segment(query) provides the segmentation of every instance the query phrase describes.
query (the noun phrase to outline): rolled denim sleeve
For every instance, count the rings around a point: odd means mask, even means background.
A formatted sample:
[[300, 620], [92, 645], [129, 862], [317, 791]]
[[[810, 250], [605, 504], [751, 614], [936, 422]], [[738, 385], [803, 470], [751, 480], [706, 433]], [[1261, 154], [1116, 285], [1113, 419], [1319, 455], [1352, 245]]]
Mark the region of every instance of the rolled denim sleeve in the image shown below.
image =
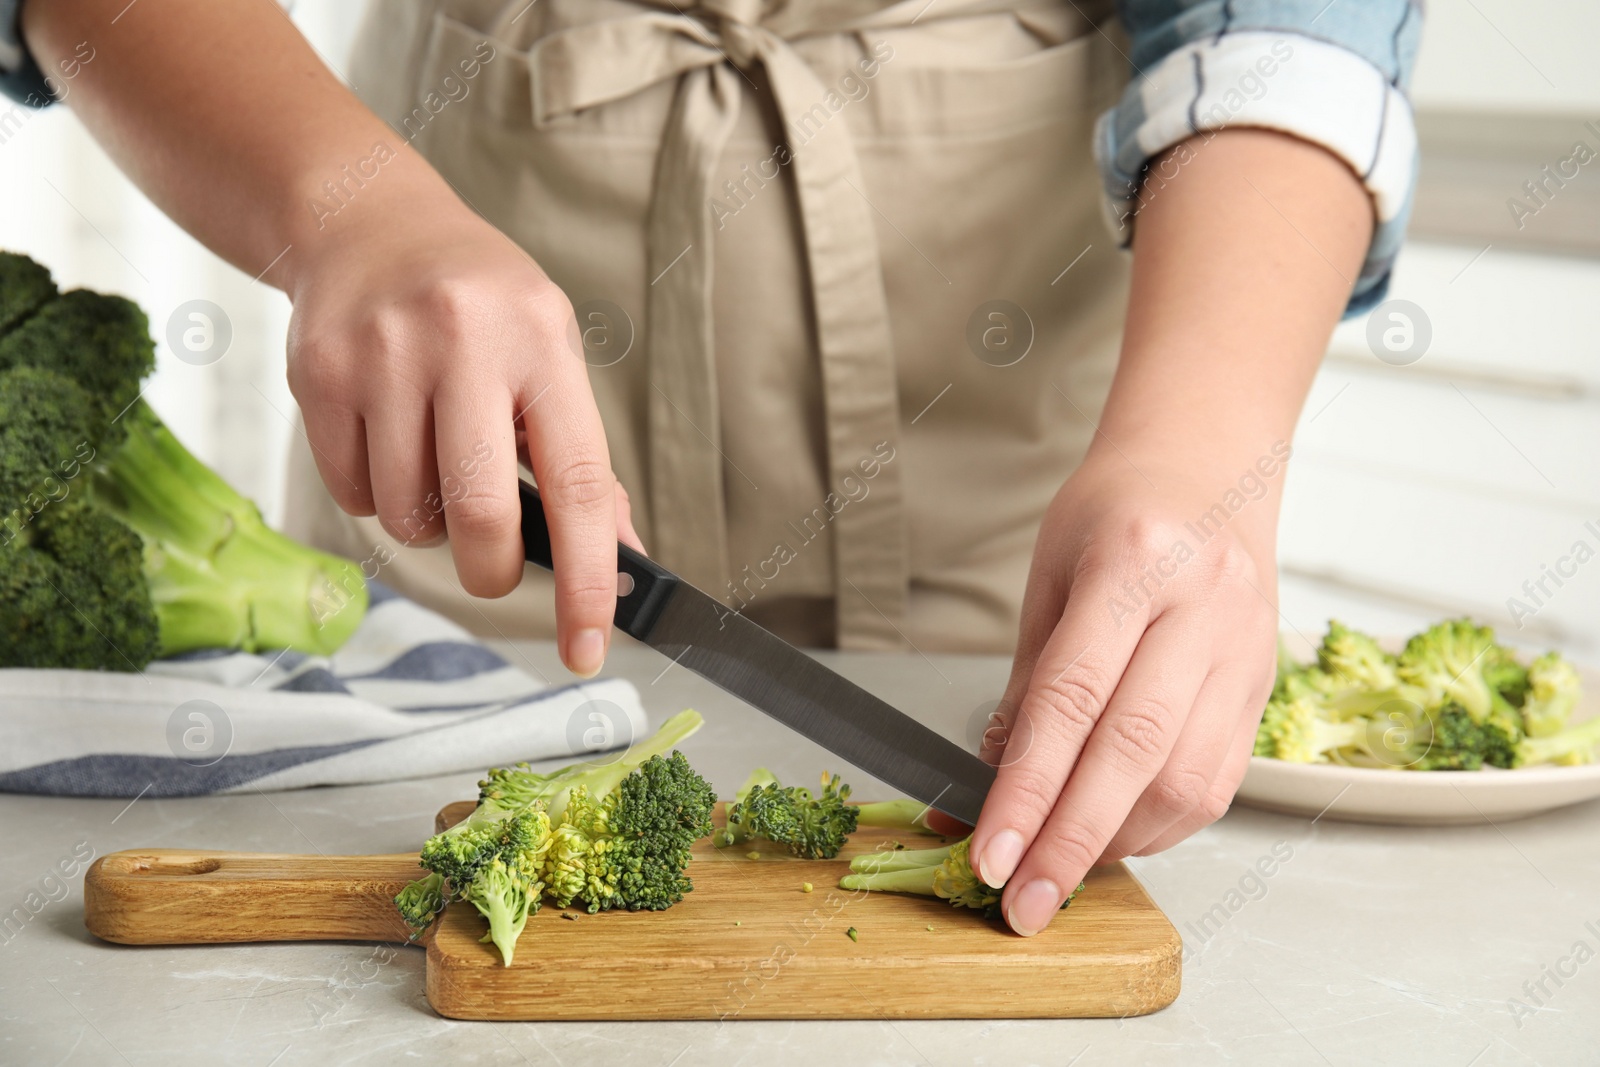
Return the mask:
[[20, 29], [21, 0], [0, 0], [0, 94], [26, 106], [37, 108], [47, 106], [55, 101], [45, 77], [27, 48]]
[[1135, 216], [1155, 183], [1176, 176], [1151, 170], [1149, 161], [1187, 139], [1233, 126], [1275, 129], [1322, 146], [1344, 160], [1365, 185], [1373, 206], [1376, 228], [1345, 314], [1364, 312], [1383, 299], [1409, 214], [1417, 169], [1417, 137], [1407, 87], [1422, 26], [1419, 0], [1119, 0], [1118, 11], [1130, 38], [1133, 77], [1116, 106], [1098, 118], [1095, 145], [1109, 223], [1124, 246], [1131, 240]]

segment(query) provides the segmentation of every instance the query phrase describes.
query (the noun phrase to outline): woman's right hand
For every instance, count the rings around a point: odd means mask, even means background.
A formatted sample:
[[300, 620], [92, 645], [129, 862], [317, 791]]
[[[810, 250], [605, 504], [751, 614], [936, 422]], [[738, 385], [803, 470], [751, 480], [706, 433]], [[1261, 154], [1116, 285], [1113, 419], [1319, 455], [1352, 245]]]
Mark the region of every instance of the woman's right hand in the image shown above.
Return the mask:
[[354, 516], [377, 515], [386, 531], [405, 545], [428, 545], [447, 535], [463, 590], [477, 597], [503, 597], [517, 586], [524, 564], [517, 482], [519, 446], [524, 446], [548, 515], [554, 559], [559, 649], [566, 666], [585, 678], [600, 670], [608, 646], [617, 589], [616, 541], [643, 549], [632, 527], [627, 496], [615, 479], [568, 298], [523, 251], [432, 181], [406, 190], [384, 187], [383, 173], [324, 227], [293, 247], [277, 275], [294, 304], [288, 339], [288, 375], [321, 476], [339, 506]]

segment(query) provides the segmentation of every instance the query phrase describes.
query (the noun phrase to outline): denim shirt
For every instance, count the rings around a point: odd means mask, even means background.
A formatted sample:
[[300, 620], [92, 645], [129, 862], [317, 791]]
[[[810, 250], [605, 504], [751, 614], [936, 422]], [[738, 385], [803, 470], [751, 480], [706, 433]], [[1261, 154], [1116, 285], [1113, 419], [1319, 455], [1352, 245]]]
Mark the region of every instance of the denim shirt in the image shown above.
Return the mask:
[[[1407, 91], [1422, 24], [1421, 0], [1119, 0], [1118, 12], [1131, 40], [1130, 59], [1133, 77], [1116, 106], [1098, 119], [1095, 142], [1109, 224], [1126, 246], [1138, 211], [1215, 132], [1231, 126], [1275, 129], [1321, 146], [1341, 158], [1364, 183], [1374, 208], [1375, 230], [1345, 315], [1366, 311], [1383, 299], [1408, 216], [1417, 172], [1417, 138]], [[1152, 168], [1151, 160], [1198, 134], [1198, 139]]]

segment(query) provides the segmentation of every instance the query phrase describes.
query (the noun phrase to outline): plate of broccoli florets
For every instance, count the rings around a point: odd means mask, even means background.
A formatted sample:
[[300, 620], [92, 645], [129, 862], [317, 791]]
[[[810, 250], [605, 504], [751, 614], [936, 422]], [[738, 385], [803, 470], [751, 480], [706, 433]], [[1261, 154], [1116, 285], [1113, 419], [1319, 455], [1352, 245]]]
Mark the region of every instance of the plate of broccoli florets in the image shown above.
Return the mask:
[[1333, 620], [1312, 656], [1301, 658], [1285, 643], [1280, 649], [1277, 679], [1258, 729], [1253, 759], [1236, 799], [1250, 806], [1296, 814], [1388, 823], [1473, 823], [1525, 816], [1600, 796], [1600, 714], [1584, 700], [1600, 692], [1600, 684], [1585, 685], [1583, 673], [1556, 651], [1528, 657], [1498, 642], [1492, 629], [1467, 619], [1443, 621], [1405, 640], [1380, 640]]

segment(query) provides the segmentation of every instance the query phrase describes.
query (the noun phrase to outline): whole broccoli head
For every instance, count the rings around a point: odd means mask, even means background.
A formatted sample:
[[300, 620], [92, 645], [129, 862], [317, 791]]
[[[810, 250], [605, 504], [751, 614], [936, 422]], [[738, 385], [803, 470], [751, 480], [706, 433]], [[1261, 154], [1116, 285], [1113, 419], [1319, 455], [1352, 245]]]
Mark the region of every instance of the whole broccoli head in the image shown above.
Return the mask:
[[80, 290], [58, 295], [45, 270], [24, 257], [0, 252], [0, 594], [0, 666], [140, 670], [153, 658], [202, 648], [283, 649], [325, 654], [342, 645], [364, 614], [367, 592], [358, 566], [296, 544], [265, 527], [257, 510], [182, 447], [140, 397], [141, 381], [154, 365], [154, 347], [143, 312], [126, 299]]

